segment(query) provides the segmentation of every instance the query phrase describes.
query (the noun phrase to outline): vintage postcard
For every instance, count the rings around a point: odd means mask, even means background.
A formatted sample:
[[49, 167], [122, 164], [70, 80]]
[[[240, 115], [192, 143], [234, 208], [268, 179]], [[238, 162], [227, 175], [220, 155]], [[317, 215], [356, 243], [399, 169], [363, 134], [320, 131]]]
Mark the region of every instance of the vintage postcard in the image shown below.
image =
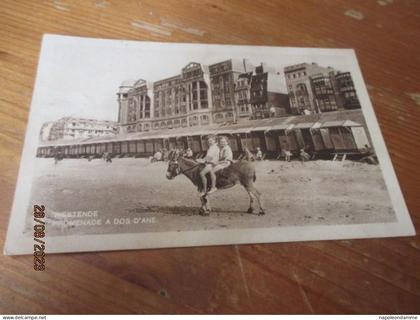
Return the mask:
[[350, 49], [327, 49], [142, 42], [96, 39], [51, 35], [44, 35], [29, 120], [4, 254], [31, 254], [36, 250], [47, 253], [292, 241], [403, 236], [415, 233], [365, 86], [354, 51]]

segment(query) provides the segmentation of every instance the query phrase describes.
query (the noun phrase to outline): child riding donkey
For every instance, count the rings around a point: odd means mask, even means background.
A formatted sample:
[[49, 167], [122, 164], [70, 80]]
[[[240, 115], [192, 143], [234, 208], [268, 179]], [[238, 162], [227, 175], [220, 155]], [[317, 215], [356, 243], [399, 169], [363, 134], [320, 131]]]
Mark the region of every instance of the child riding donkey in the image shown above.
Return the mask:
[[[200, 175], [203, 185], [203, 189], [201, 193], [202, 196], [213, 193], [217, 191], [216, 184], [216, 172], [225, 168], [232, 164], [233, 160], [233, 153], [227, 141], [227, 137], [221, 137], [219, 140], [220, 150], [216, 143], [216, 137], [211, 135], [208, 139], [209, 149], [207, 150], [207, 154], [203, 161], [206, 163], [205, 168], [201, 170]], [[207, 179], [206, 177], [207, 173], [210, 173], [211, 181], [211, 188], [207, 192]]]
[[198, 159], [206, 165], [200, 172], [200, 176], [203, 184], [203, 188], [201, 192], [201, 196], [207, 195], [207, 179], [206, 175], [210, 172], [211, 183], [212, 187], [209, 191], [213, 192], [217, 190], [216, 187], [216, 176], [212, 168], [218, 163], [219, 159], [219, 148], [217, 145], [215, 135], [208, 136], [207, 142], [209, 147], [208, 148], [206, 155], [204, 159]]

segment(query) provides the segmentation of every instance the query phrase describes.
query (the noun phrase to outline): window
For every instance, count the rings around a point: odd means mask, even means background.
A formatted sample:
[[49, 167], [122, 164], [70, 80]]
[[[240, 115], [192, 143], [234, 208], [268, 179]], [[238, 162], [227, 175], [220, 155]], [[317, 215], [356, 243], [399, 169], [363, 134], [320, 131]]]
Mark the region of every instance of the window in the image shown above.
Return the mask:
[[150, 98], [147, 96], [145, 96], [145, 103], [144, 114], [145, 118], [150, 118], [150, 104], [151, 106]]
[[198, 125], [198, 117], [196, 116], [192, 116], [194, 117], [190, 117], [190, 126], [193, 126]]
[[206, 115], [202, 115], [201, 118], [201, 124], [208, 124], [209, 122], [209, 117]]
[[306, 85], [303, 83], [301, 83], [297, 85], [296, 90], [297, 88], [296, 93], [298, 95], [308, 95], [308, 91]]

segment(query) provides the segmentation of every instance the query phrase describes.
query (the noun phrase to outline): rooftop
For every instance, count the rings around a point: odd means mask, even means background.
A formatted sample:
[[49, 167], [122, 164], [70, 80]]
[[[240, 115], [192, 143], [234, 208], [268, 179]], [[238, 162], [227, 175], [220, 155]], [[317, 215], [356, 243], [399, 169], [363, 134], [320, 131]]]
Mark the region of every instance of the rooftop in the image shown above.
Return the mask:
[[134, 85], [136, 81], [137, 80], [130, 79], [126, 79], [128, 80], [124, 80], [121, 84], [120, 87], [130, 87], [134, 86]]
[[[100, 123], [104, 123], [113, 125], [117, 125], [118, 124], [114, 121], [108, 120], [104, 120], [90, 119], [84, 118], [68, 117], [64, 117], [55, 121], [67, 121], [84, 122]], [[54, 120], [53, 122], [55, 122]]]

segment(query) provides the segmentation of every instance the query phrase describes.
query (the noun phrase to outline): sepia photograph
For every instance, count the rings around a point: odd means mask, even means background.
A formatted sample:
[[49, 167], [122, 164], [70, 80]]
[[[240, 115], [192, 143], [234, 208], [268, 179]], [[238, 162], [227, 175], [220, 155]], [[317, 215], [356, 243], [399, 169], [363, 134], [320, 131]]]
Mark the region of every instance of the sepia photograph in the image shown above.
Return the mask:
[[5, 251], [7, 255], [32, 253], [34, 209], [45, 213], [42, 231], [46, 233], [48, 252], [63, 252], [205, 245], [398, 236], [415, 234], [374, 114], [353, 50], [161, 43], [93, 39], [48, 35], [44, 37], [19, 177]]

